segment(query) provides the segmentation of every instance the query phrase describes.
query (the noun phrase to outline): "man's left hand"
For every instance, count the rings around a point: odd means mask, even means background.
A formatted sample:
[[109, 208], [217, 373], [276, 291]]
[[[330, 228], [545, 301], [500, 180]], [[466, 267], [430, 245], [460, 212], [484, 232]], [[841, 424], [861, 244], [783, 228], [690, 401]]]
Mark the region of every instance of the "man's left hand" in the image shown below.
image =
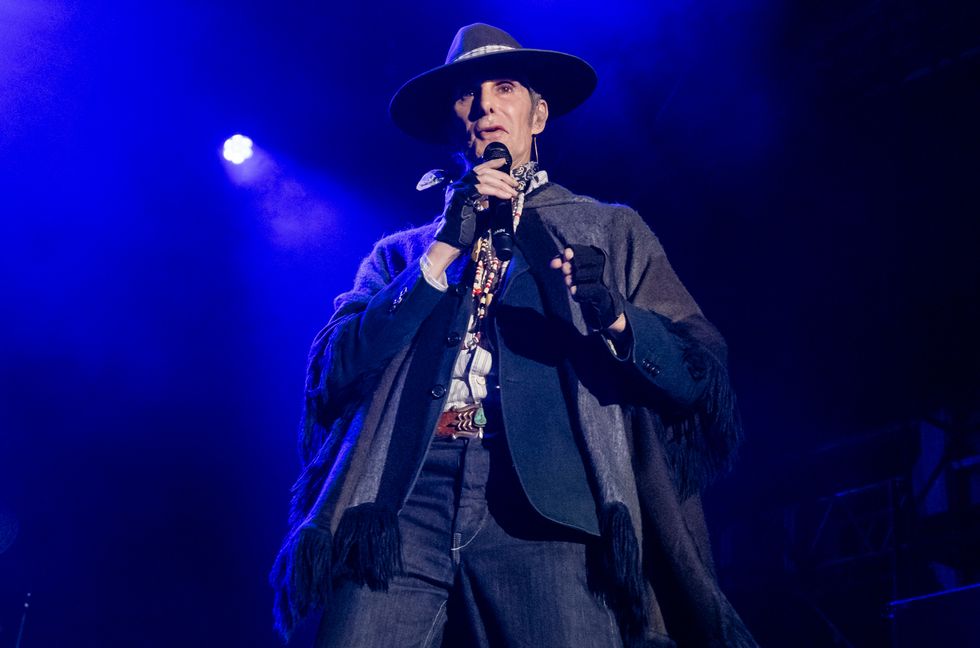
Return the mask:
[[619, 333], [625, 331], [624, 297], [616, 291], [609, 289], [602, 280], [606, 257], [605, 252], [596, 246], [571, 245], [550, 261], [550, 267], [561, 271], [573, 300], [580, 304], [585, 322], [591, 330]]

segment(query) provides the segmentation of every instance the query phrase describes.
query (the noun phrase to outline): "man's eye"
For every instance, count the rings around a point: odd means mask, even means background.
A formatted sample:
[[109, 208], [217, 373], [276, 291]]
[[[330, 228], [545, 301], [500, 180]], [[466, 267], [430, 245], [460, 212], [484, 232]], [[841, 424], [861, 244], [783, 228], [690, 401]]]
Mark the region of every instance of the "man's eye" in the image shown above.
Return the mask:
[[504, 92], [512, 92], [514, 88], [512, 84], [506, 83], [497, 86], [499, 91]]

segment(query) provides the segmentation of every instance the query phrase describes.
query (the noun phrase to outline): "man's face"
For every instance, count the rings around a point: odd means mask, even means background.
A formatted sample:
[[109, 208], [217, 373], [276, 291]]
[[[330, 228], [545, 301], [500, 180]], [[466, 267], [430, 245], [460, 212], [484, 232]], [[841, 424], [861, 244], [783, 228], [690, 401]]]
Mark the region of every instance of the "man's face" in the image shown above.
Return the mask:
[[461, 88], [454, 106], [455, 113], [465, 127], [466, 154], [472, 163], [479, 160], [488, 144], [495, 141], [505, 144], [510, 152], [515, 167], [529, 161], [533, 136], [543, 131], [547, 116], [547, 103], [541, 98], [532, 107], [532, 100], [528, 88], [519, 82], [511, 79], [497, 79], [480, 82]]

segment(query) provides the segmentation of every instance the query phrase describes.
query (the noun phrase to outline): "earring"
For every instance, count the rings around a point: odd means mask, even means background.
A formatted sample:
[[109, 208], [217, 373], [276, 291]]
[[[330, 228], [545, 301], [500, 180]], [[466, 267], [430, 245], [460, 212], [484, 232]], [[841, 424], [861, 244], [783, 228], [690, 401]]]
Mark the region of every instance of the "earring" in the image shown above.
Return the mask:
[[534, 156], [534, 161], [539, 163], [539, 157], [537, 143], [537, 136], [532, 136], [532, 141]]

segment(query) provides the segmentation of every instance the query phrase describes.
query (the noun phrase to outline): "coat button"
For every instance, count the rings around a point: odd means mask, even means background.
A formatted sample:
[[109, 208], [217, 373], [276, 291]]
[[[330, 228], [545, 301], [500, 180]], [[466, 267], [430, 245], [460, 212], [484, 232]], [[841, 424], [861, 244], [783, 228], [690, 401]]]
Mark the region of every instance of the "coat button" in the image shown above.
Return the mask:
[[395, 312], [404, 299], [408, 292], [408, 287], [403, 287], [396, 298], [393, 300], [388, 312], [391, 314]]
[[458, 345], [462, 342], [462, 338], [460, 334], [454, 332], [447, 336], [446, 341], [447, 346], [453, 347]]
[[641, 363], [641, 368], [650, 374], [655, 377], [661, 373], [661, 368], [648, 359], [644, 359]]
[[443, 397], [446, 393], [446, 386], [439, 384], [435, 384], [430, 391], [433, 398], [439, 398]]

